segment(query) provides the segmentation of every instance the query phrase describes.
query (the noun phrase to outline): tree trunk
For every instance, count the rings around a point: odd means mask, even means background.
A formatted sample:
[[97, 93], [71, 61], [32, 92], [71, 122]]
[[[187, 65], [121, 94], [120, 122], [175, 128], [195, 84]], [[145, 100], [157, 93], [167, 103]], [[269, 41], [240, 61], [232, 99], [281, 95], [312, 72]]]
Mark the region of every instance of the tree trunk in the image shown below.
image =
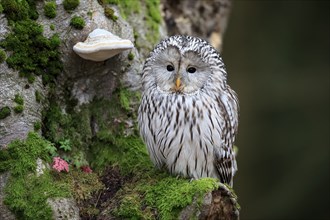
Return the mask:
[[[135, 214], [142, 218], [162, 218], [162, 209], [156, 206], [156, 201], [145, 201], [145, 195], [155, 195], [152, 188], [143, 188], [142, 185], [158, 186], [163, 181], [150, 165], [149, 159], [144, 149], [137, 148], [138, 152], [130, 151], [133, 147], [142, 145], [136, 136], [136, 113], [139, 99], [140, 83], [140, 75], [144, 62], [150, 51], [158, 41], [168, 35], [183, 34], [199, 36], [211, 42], [216, 49], [221, 50], [231, 4], [230, 0], [197, 1], [181, 1], [163, 0], [159, 3], [145, 0], [133, 7], [123, 4], [113, 5], [102, 3], [103, 1], [89, 0], [80, 2], [78, 7], [69, 12], [63, 9], [63, 1], [56, 1], [56, 17], [51, 19], [45, 16], [45, 1], [36, 1], [36, 8], [40, 17], [35, 21], [43, 27], [43, 35], [50, 39], [56, 32], [61, 41], [59, 48], [63, 69], [52, 83], [45, 83], [40, 75], [36, 75], [33, 84], [27, 78], [19, 76], [20, 68], [14, 69], [9, 67], [7, 62], [0, 63], [0, 111], [8, 109], [10, 113], [0, 118], [0, 150], [5, 151], [14, 139], [24, 140], [30, 131], [35, 130], [45, 138], [54, 143], [59, 152], [65, 152], [59, 148], [64, 140], [70, 140], [76, 152], [63, 153], [72, 157], [71, 163], [78, 162], [73, 159], [77, 152], [84, 156], [83, 161], [90, 160], [89, 154], [93, 155], [89, 165], [99, 170], [99, 178], [106, 188], [92, 193], [90, 198], [72, 202], [71, 198], [65, 204], [73, 209], [61, 207], [61, 202], [49, 199], [54, 219], [77, 215], [78, 207], [81, 219], [108, 219], [133, 218], [122, 211], [132, 205], [128, 201], [137, 198], [138, 210]], [[218, 186], [203, 191], [203, 195], [195, 195], [187, 206], [173, 206], [169, 213], [175, 212], [179, 219], [226, 219], [230, 220], [239, 218], [239, 208], [235, 195], [228, 187], [218, 183]], [[77, 42], [85, 40], [89, 33], [97, 28], [105, 29], [122, 38], [131, 40], [135, 44], [134, 48], [102, 62], [95, 62], [81, 59], [72, 49]], [[3, 202], [6, 195], [4, 188], [9, 178], [9, 172], [2, 172], [0, 176], [0, 219], [15, 219], [14, 215], [7, 209]], [[13, 30], [13, 25], [8, 25], [8, 11], [3, 4], [4, 13], [0, 15], [0, 41], [4, 40]], [[86, 24], [82, 30], [76, 29], [69, 25], [74, 14], [82, 17]], [[130, 170], [135, 164], [125, 164], [124, 160], [128, 158], [127, 151], [131, 152], [137, 167], [147, 168], [145, 172]], [[122, 152], [115, 161], [104, 156], [104, 151], [111, 152]], [[96, 214], [91, 214], [84, 205], [90, 206], [91, 202], [95, 204]], [[189, 184], [189, 180], [178, 179], [179, 186]], [[104, 14], [110, 8], [117, 19]], [[24, 100], [23, 104], [15, 102], [15, 96], [20, 96]], [[5, 50], [8, 59], [15, 51]], [[16, 111], [17, 105], [23, 105], [23, 112]], [[35, 127], [41, 122], [42, 131]], [[141, 186], [143, 190], [137, 187], [136, 191], [130, 190], [136, 186]], [[72, 165], [73, 169], [79, 168], [78, 164]], [[166, 178], [176, 184], [166, 173]], [[8, 208], [18, 214], [15, 208]], [[106, 161], [102, 165], [100, 157]]]

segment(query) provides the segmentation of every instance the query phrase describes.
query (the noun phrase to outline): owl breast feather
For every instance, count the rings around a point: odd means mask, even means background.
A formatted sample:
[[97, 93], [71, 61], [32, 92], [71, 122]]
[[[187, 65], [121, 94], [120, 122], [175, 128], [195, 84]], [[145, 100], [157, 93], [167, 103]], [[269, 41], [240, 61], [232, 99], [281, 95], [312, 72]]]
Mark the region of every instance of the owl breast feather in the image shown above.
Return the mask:
[[[213, 97], [203, 92], [198, 92], [193, 95], [184, 95], [173, 93], [163, 93], [156, 90], [144, 92], [139, 110], [139, 125], [141, 136], [146, 144], [151, 159], [157, 167], [166, 167], [173, 174], [196, 179], [204, 177], [211, 177], [218, 178], [224, 182], [231, 183], [233, 174], [236, 170], [236, 162], [232, 150], [233, 140], [228, 140], [230, 129], [228, 129], [230, 122], [222, 106], [220, 98]], [[217, 166], [218, 158], [223, 158], [228, 159], [230, 167], [222, 166]]]

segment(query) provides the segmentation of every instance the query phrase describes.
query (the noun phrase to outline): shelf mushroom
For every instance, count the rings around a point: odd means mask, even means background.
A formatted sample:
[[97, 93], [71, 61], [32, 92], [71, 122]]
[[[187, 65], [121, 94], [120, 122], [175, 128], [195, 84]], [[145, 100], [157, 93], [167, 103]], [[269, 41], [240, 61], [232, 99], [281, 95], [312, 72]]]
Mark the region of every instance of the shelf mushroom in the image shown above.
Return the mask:
[[103, 61], [108, 59], [125, 50], [132, 49], [134, 46], [130, 40], [126, 39], [122, 39], [108, 31], [103, 29], [96, 29], [90, 33], [87, 38], [84, 42], [79, 42], [74, 45], [73, 49], [78, 55], [84, 59], [95, 61]]

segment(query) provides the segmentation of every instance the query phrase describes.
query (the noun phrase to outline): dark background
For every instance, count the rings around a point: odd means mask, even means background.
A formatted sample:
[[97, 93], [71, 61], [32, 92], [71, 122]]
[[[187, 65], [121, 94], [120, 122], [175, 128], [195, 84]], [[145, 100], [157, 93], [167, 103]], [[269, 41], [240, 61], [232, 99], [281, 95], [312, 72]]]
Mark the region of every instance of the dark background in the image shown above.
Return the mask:
[[229, 77], [229, 84], [239, 94], [241, 108], [240, 115], [240, 124], [238, 138], [236, 143], [239, 148], [238, 161], [239, 170], [235, 178], [234, 185], [241, 207], [241, 220], [258, 219], [273, 220], [296, 219], [330, 219], [329, 168], [330, 164], [329, 141], [329, 93], [329, 74], [330, 50], [329, 46], [330, 8], [329, 1], [270, 1], [242, 0], [233, 2], [232, 11], [224, 41], [223, 56]]

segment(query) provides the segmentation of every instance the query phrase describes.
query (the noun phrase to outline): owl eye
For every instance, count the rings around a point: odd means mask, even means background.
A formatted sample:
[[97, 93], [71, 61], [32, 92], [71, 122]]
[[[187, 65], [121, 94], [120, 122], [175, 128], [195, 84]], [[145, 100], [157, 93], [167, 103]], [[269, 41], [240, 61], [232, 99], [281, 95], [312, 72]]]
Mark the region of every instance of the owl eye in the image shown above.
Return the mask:
[[190, 73], [192, 73], [196, 72], [196, 68], [194, 67], [190, 67], [186, 70]]
[[174, 67], [171, 65], [167, 65], [167, 71], [172, 72], [170, 71], [174, 71]]

